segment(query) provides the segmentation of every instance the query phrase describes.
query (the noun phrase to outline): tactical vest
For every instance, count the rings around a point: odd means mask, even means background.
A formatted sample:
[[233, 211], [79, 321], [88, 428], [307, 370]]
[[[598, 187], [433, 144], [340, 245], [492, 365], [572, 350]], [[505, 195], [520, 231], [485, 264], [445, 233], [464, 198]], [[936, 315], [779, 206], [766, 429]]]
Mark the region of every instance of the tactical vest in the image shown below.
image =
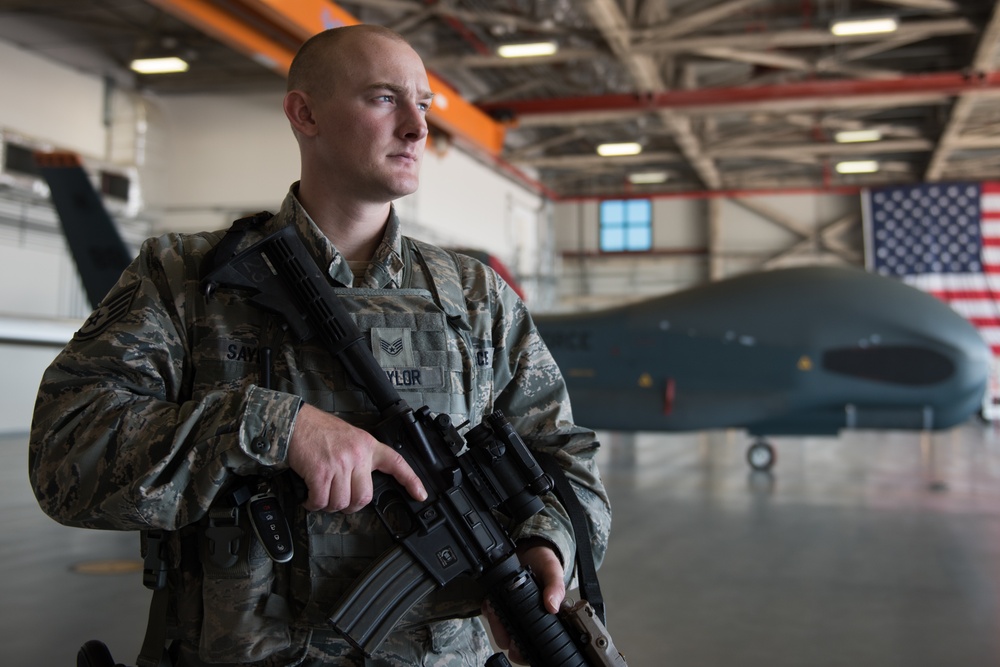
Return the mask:
[[[227, 546], [210, 537], [213, 518], [228, 518], [231, 507], [213, 507], [203, 522], [171, 536], [169, 634], [199, 645], [199, 658], [207, 663], [259, 662], [263, 665], [291, 664], [303, 655], [313, 632], [335, 633], [327, 619], [342, 595], [375, 558], [394, 544], [371, 507], [354, 514], [305, 512], [288, 475], [277, 475], [272, 481], [291, 524], [296, 555], [288, 564], [276, 564], [267, 557], [244, 517], [238, 518], [241, 533], [236, 564], [221, 566], [217, 553]], [[401, 246], [406, 267], [401, 289], [339, 288], [338, 295], [372, 346], [373, 353], [404, 400], [413, 408], [427, 405], [434, 412], [448, 413], [456, 424], [480, 422], [493, 404], [491, 304], [467, 303], [457, 255], [405, 237]], [[301, 396], [305, 401], [363, 428], [373, 423], [374, 407], [317, 339], [300, 343], [284, 330], [279, 318], [246, 303], [245, 295], [222, 290], [199, 305], [191, 329], [191, 395], [221, 390], [244, 391], [254, 384]], [[428, 595], [403, 620], [400, 627], [442, 619], [477, 615], [482, 595], [472, 582], [460, 582]]]

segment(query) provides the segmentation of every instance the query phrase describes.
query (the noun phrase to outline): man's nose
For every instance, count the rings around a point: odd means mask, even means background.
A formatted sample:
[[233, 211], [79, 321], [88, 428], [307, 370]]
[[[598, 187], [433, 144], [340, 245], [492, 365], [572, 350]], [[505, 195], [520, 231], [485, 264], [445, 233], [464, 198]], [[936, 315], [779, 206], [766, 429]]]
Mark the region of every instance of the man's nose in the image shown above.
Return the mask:
[[421, 109], [417, 104], [407, 104], [406, 114], [400, 127], [400, 131], [402, 136], [412, 141], [419, 141], [425, 139], [428, 133], [428, 128], [426, 118], [426, 111]]

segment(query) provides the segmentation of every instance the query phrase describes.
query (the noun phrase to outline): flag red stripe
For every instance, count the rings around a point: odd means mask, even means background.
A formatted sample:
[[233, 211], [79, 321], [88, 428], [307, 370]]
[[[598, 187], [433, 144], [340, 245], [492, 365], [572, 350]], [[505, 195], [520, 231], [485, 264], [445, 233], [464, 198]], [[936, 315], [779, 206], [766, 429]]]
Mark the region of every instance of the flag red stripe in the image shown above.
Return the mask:
[[930, 290], [927, 292], [945, 301], [962, 300], [970, 300], [993, 301], [998, 297], [994, 292], [987, 290]]

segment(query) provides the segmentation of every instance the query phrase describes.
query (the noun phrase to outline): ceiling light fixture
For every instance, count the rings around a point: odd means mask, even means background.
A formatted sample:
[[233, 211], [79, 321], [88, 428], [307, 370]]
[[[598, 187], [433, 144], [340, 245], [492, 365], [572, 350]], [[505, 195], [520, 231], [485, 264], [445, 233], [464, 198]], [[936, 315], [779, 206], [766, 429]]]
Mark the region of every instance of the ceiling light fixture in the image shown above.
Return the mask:
[[667, 172], [663, 171], [653, 171], [649, 172], [639, 172], [629, 174], [628, 179], [630, 183], [639, 185], [640, 184], [657, 184], [666, 182], [669, 176]]
[[606, 157], [615, 156], [623, 156], [636, 155], [642, 152], [642, 147], [639, 143], [633, 142], [628, 142], [624, 143], [608, 143], [602, 144], [597, 147], [597, 153], [602, 156]]
[[836, 164], [836, 171], [841, 174], [855, 174], [874, 173], [879, 171], [879, 165], [877, 161], [871, 160], [862, 160], [860, 161], [844, 161]]
[[852, 143], [877, 141], [882, 138], [881, 132], [876, 129], [863, 129], [859, 130], [846, 130], [837, 132], [834, 137], [837, 143]]
[[895, 32], [899, 26], [898, 20], [893, 17], [878, 17], [878, 18], [847, 20], [842, 20], [832, 23], [830, 29], [831, 33], [838, 36], [847, 36], [877, 34]]
[[498, 55], [505, 58], [515, 58], [547, 56], [556, 53], [558, 49], [558, 45], [553, 41], [545, 41], [547, 42], [523, 43], [518, 43], [501, 45], [497, 50]]
[[189, 67], [187, 62], [177, 57], [163, 57], [159, 58], [151, 58], [137, 59], [130, 62], [130, 69], [141, 74], [149, 74], [178, 73], [187, 71]]

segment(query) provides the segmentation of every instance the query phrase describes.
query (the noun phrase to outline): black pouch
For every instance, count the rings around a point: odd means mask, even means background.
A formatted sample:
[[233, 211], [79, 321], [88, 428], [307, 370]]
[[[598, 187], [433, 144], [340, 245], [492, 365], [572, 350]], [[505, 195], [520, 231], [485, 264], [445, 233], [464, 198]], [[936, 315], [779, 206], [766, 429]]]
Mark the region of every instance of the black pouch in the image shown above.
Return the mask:
[[304, 658], [311, 633], [308, 629], [292, 629], [290, 612], [284, 598], [275, 590], [276, 564], [268, 556], [256, 536], [242, 507], [210, 510], [200, 541], [200, 558], [203, 570], [202, 598], [203, 613], [199, 650], [199, 659], [212, 664], [259, 662], [263, 665], [295, 665]]

